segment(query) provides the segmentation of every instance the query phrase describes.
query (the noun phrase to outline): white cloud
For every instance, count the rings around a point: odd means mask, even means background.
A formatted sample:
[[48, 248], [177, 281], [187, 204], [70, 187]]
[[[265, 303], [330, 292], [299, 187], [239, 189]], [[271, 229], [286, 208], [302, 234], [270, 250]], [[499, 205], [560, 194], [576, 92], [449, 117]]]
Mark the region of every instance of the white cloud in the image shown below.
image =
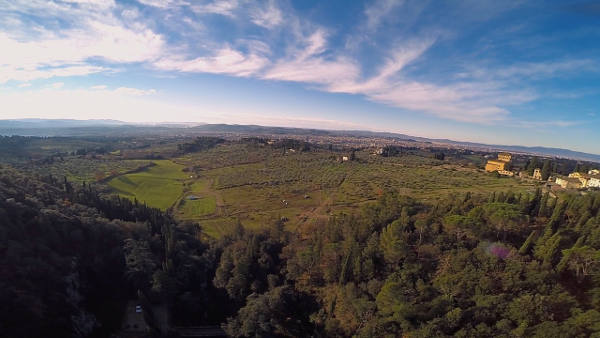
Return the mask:
[[33, 15], [42, 16], [48, 19], [59, 18], [69, 23], [69, 28], [59, 29], [37, 27], [35, 34], [24, 35], [21, 30], [11, 31], [0, 31], [0, 70], [0, 84], [10, 80], [28, 81], [38, 78], [44, 79], [56, 76], [76, 76], [89, 74], [108, 70], [104, 67], [96, 66], [89, 60], [98, 59], [115, 63], [148, 62], [157, 58], [162, 54], [165, 44], [163, 37], [142, 24], [135, 22], [126, 24], [118, 19], [113, 14], [116, 4], [112, 1], [88, 0], [72, 0], [68, 3], [40, 2], [19, 3], [18, 10]]
[[567, 121], [563, 120], [553, 120], [549, 121], [511, 121], [511, 125], [519, 127], [528, 128], [535, 128], [533, 129], [549, 127], [556, 128], [554, 127], [565, 128], [583, 124], [583, 121], [575, 121], [571, 120]]
[[179, 6], [188, 4], [187, 1], [181, 0], [136, 0], [140, 3], [147, 6], [155, 7], [163, 9], [171, 8]]
[[64, 85], [64, 83], [62, 82], [57, 82], [50, 85], [50, 87], [54, 89], [59, 89], [63, 87]]
[[149, 6], [157, 7], [162, 8], [167, 8], [170, 2], [169, 0], [136, 0], [140, 3]]
[[156, 90], [154, 89], [147, 89], [147, 90], [135, 88], [127, 87], [120, 87], [114, 90], [114, 92], [118, 94], [124, 94], [128, 96], [143, 96], [156, 94]]
[[303, 43], [291, 52], [289, 56], [279, 61], [261, 77], [265, 79], [313, 83], [318, 84], [333, 84], [339, 82], [346, 82], [353, 81], [359, 75], [360, 71], [359, 65], [351, 58], [342, 56], [328, 57], [324, 55], [327, 45], [326, 33], [323, 30], [319, 29], [314, 32], [304, 39]]
[[[0, 2], [0, 11], [16, 14], [7, 18], [4, 32], [0, 29], [0, 84], [13, 80], [28, 83], [33, 80], [86, 75], [110, 71], [114, 64], [140, 63], [160, 70], [190, 73], [211, 73], [278, 81], [290, 81], [303, 83], [323, 91], [361, 95], [370, 100], [395, 107], [461, 121], [488, 123], [508, 118], [510, 106], [537, 99], [537, 94], [524, 86], [509, 86], [524, 77], [538, 79], [583, 69], [593, 70], [598, 64], [590, 60], [570, 60], [522, 63], [503, 68], [475, 65], [444, 83], [412, 77], [408, 69], [418, 61], [427, 61], [426, 53], [438, 40], [432, 35], [410, 40], [399, 34], [387, 51], [388, 56], [368, 68], [360, 62], [355, 49], [338, 47], [334, 42], [339, 40], [336, 32], [295, 16], [293, 9], [282, 10], [274, 0], [255, 2], [243, 0], [200, 1], [174, 0], [136, 0], [152, 9], [139, 10], [132, 6], [111, 0], [66, 0], [62, 1], [16, 0], [12, 2]], [[380, 29], [404, 4], [403, 0], [377, 0], [364, 10], [364, 22], [359, 22], [356, 40], [364, 42], [368, 34]], [[233, 20], [241, 33], [252, 27], [252, 34], [233, 37], [228, 42], [218, 41], [212, 36], [202, 19], [204, 14], [218, 14]], [[152, 99], [157, 91], [122, 87], [108, 91], [106, 86], [95, 86], [81, 95], [127, 98], [125, 106], [132, 100]], [[22, 14], [43, 18], [38, 25], [26, 31], [24, 22], [17, 19]], [[163, 19], [167, 30], [179, 32], [168, 39], [155, 31], [157, 18]], [[192, 9], [183, 16], [172, 8], [183, 6]], [[254, 25], [270, 29], [266, 33]], [[402, 9], [408, 9], [408, 2]]]
[[366, 20], [366, 26], [368, 30], [373, 30], [379, 26], [384, 18], [389, 17], [393, 9], [399, 7], [403, 2], [403, 0], [376, 0], [373, 4], [366, 8], [365, 12]]
[[76, 4], [86, 6], [92, 6], [102, 8], [111, 8], [115, 6], [115, 1], [113, 0], [62, 0], [63, 2], [68, 3]]
[[461, 78], [490, 79], [515, 80], [519, 81], [525, 78], [534, 79], [539, 79], [563, 76], [577, 72], [585, 71], [592, 72], [598, 72], [600, 67], [597, 61], [585, 59], [568, 59], [566, 60], [559, 60], [532, 62], [523, 62], [514, 64], [507, 66], [493, 66], [481, 67], [476, 66], [468, 67], [466, 71], [459, 74]]
[[234, 17], [234, 12], [238, 9], [239, 5], [239, 0], [215, 0], [206, 4], [191, 4], [191, 7], [194, 12], [201, 14], [217, 14], [230, 17]]
[[255, 9], [251, 15], [251, 21], [256, 25], [271, 29], [280, 25], [283, 23], [283, 15], [281, 11], [273, 0], [269, 0], [264, 8], [259, 8]]
[[82, 65], [82, 66], [53, 67], [41, 69], [32, 68], [34, 69], [19, 69], [0, 66], [0, 84], [13, 80], [23, 82], [39, 79], [47, 79], [57, 77], [66, 77], [87, 75], [105, 71], [106, 69], [102, 67]]
[[30, 87], [31, 85], [31, 83], [22, 83], [18, 85], [19, 88], [23, 88]]
[[198, 72], [224, 74], [246, 77], [256, 73], [267, 65], [269, 61], [266, 57], [255, 53], [245, 54], [229, 47], [224, 47], [211, 56], [201, 57], [187, 60], [177, 56], [163, 58], [154, 63], [154, 66], [163, 70], [172, 70], [182, 72]]

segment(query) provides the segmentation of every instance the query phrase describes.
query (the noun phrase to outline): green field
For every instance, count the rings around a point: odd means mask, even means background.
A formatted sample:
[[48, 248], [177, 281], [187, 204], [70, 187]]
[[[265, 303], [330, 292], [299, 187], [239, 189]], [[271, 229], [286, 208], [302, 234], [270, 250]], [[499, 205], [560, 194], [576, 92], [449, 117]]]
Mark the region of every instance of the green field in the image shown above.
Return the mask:
[[136, 198], [139, 202], [144, 202], [150, 206], [165, 210], [173, 205], [181, 196], [183, 192], [183, 182], [189, 176], [181, 170], [185, 167], [168, 160], [154, 160], [155, 165], [142, 171], [124, 175], [115, 178], [109, 181], [108, 185], [113, 189], [121, 196], [132, 199]]
[[[452, 193], [504, 191], [532, 191], [536, 186], [515, 178], [500, 178], [471, 166], [460, 165], [450, 160], [442, 161], [416, 155], [407, 155], [385, 158], [364, 152], [357, 153], [359, 161], [342, 163], [338, 161], [339, 153], [323, 150], [305, 152], [285, 153], [281, 150], [240, 144], [226, 144], [211, 149], [168, 160], [154, 161], [156, 166], [141, 172], [120, 176], [110, 181], [109, 185], [120, 195], [144, 201], [149, 205], [164, 209], [174, 206], [174, 216], [180, 219], [200, 222], [206, 234], [217, 238], [239, 221], [247, 228], [260, 228], [278, 219], [287, 219], [286, 226], [290, 231], [300, 226], [324, 222], [333, 214], [352, 211], [377, 199], [383, 192], [391, 190], [426, 200], [434, 200]], [[197, 200], [186, 199], [191, 195], [198, 196]], [[189, 175], [181, 170], [188, 167]]]
[[183, 213], [183, 217], [194, 219], [200, 217], [202, 217], [207, 215], [214, 214], [216, 210], [216, 199], [212, 196], [207, 197], [194, 200], [183, 200], [181, 206], [180, 204], [179, 210]]

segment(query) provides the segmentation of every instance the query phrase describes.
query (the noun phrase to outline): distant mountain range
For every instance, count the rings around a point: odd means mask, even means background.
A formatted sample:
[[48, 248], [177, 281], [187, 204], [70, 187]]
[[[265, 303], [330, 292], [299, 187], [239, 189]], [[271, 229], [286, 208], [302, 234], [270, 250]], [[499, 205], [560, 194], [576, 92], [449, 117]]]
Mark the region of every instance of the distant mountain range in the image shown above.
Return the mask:
[[62, 119], [18, 119], [14, 120], [0, 120], [0, 135], [45, 136], [116, 136], [157, 134], [162, 135], [169, 135], [174, 133], [191, 134], [195, 132], [230, 133], [243, 134], [298, 135], [364, 137], [391, 138], [399, 140], [425, 142], [440, 145], [449, 145], [487, 151], [507, 151], [544, 156], [551, 156], [595, 162], [600, 163], [600, 155], [575, 151], [567, 149], [544, 147], [539, 146], [533, 147], [514, 145], [494, 145], [479, 143], [457, 141], [445, 139], [432, 139], [388, 132], [377, 132], [358, 130], [328, 130], [282, 127], [274, 127], [255, 125], [185, 123], [134, 124], [115, 120], [84, 120]]

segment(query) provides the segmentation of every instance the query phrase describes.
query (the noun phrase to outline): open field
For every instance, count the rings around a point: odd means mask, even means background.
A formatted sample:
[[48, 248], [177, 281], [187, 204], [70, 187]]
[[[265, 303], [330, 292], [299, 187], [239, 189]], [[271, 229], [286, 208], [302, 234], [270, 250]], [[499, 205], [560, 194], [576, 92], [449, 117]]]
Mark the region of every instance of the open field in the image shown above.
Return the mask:
[[182, 200], [182, 204], [180, 205], [179, 209], [184, 217], [188, 218], [193, 219], [204, 216], [214, 214], [216, 210], [216, 199], [212, 196], [201, 198], [195, 200]]
[[[349, 212], [375, 200], [385, 191], [394, 190], [407, 195], [432, 201], [452, 193], [506, 191], [532, 191], [536, 185], [513, 178], [501, 178], [478, 169], [475, 164], [459, 165], [451, 159], [439, 160], [417, 154], [407, 154], [396, 157], [384, 157], [372, 155], [367, 152], [357, 152], [357, 161], [340, 162], [340, 157], [347, 154], [320, 149], [303, 152], [297, 152], [251, 144], [229, 143], [211, 149], [166, 160], [152, 160], [156, 165], [143, 171], [119, 176], [109, 181], [108, 185], [119, 195], [144, 201], [149, 205], [165, 210], [172, 207], [174, 215], [179, 219], [199, 222], [208, 236], [219, 237], [239, 221], [247, 228], [259, 228], [280, 219], [285, 219], [287, 228], [291, 230], [303, 225], [326, 221], [330, 215], [342, 212]], [[183, 169], [188, 168], [187, 174]]]
[[172, 162], [168, 160], [154, 160], [155, 166], [142, 170], [144, 171], [119, 176], [109, 181], [108, 185], [116, 191], [121, 196], [132, 199], [135, 198], [140, 202], [144, 202], [150, 206], [156, 207], [164, 210], [172, 206], [183, 193], [183, 182], [189, 176], [182, 171], [183, 166]]
[[[512, 190], [516, 192], [533, 190], [536, 186], [514, 178], [500, 178], [482, 171], [474, 166], [467, 167], [454, 164], [450, 161], [442, 161], [415, 155], [385, 158], [371, 155], [365, 152], [357, 153], [358, 161], [340, 163], [339, 158], [342, 154], [323, 150], [304, 152], [284, 152], [280, 149], [272, 149], [253, 145], [227, 144], [208, 150], [173, 159], [174, 162], [195, 170], [194, 178], [187, 181], [175, 212], [178, 218], [198, 221], [209, 235], [218, 237], [239, 221], [247, 228], [260, 228], [280, 218], [287, 219], [286, 227], [291, 230], [305, 223], [324, 221], [332, 214], [351, 211], [375, 200], [386, 190], [396, 190], [402, 193], [427, 200], [434, 200], [451, 193], [503, 191]], [[199, 198], [195, 201], [180, 200], [191, 193]], [[173, 196], [172, 204], [178, 198]]]

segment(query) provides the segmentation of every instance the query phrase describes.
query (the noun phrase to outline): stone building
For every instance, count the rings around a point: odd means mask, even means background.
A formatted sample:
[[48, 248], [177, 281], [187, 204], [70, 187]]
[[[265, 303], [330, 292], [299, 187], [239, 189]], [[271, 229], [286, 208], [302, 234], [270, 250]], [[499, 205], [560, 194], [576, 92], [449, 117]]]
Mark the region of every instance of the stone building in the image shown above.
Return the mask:
[[499, 153], [497, 159], [488, 160], [486, 164], [485, 169], [487, 172], [506, 172], [510, 171], [510, 163], [512, 159], [512, 155], [508, 153]]

